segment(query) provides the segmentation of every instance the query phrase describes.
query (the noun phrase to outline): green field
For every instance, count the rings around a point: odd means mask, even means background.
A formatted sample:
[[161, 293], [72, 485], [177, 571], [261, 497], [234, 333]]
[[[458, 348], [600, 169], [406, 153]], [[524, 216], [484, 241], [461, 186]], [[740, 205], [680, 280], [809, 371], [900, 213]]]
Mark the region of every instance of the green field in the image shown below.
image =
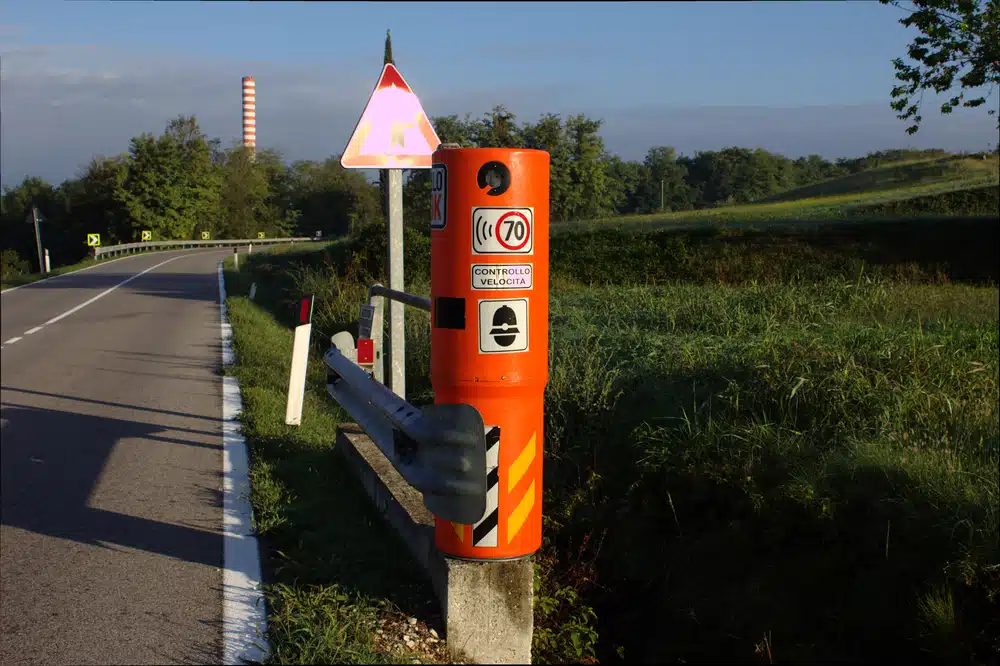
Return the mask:
[[[610, 228], [638, 231], [665, 228], [685, 228], [717, 224], [758, 225], [769, 223], [796, 223], [802, 221], [826, 221], [862, 217], [885, 217], [887, 205], [935, 195], [946, 202], [949, 194], [1000, 186], [1000, 159], [993, 154], [985, 158], [952, 156], [931, 160], [919, 160], [897, 163], [866, 170], [856, 174], [788, 191], [759, 203], [716, 207], [690, 211], [637, 215], [552, 224], [552, 234], [579, 232]], [[954, 214], [958, 216], [998, 214], [997, 196], [991, 190], [978, 197], [973, 210], [965, 200], [952, 213], [921, 201], [910, 209], [902, 208], [897, 216]]]
[[[964, 217], [956, 212], [934, 218], [858, 219], [768, 227], [750, 219], [745, 225], [598, 224], [551, 236], [550, 382], [546, 394], [545, 543], [539, 555], [534, 660], [539, 663], [742, 661], [882, 661], [989, 664], [1000, 648], [999, 384], [1000, 223], [992, 216]], [[355, 329], [359, 306], [370, 283], [383, 278], [385, 234], [377, 225], [323, 249], [298, 248], [249, 261], [240, 283], [258, 280], [259, 305], [277, 317], [267, 327], [284, 326], [280, 357], [288, 357], [294, 304], [303, 294], [316, 293], [314, 358], [334, 331]], [[407, 382], [409, 395], [418, 405], [431, 400], [428, 315], [407, 310]], [[252, 444], [255, 469], [270, 464], [267, 485], [297, 486], [295, 503], [317, 502], [299, 467], [280, 468], [275, 447]], [[406, 228], [407, 291], [428, 295], [429, 239], [422, 231]], [[329, 543], [310, 541], [310, 530], [288, 522], [277, 537], [261, 534], [268, 552], [294, 544], [295, 559], [328, 558]], [[342, 589], [344, 574], [330, 567], [300, 580], [280, 572], [284, 596]], [[318, 636], [346, 619], [278, 604], [301, 635]], [[906, 202], [921, 187], [920, 204], [990, 201], [974, 188], [927, 196], [926, 175], [891, 201]], [[322, 414], [326, 430], [344, 416], [315, 379], [308, 408]], [[320, 649], [303, 650], [284, 628], [277, 634], [282, 662], [307, 660]], [[388, 538], [380, 525], [362, 526], [352, 517], [343, 534], [360, 529], [361, 552]], [[236, 338], [251, 339], [264, 324], [235, 311]], [[312, 444], [317, 460], [333, 459], [329, 436]], [[255, 498], [255, 510], [268, 512], [269, 500]], [[399, 576], [419, 576], [408, 562]], [[809, 199], [755, 206], [793, 206]]]

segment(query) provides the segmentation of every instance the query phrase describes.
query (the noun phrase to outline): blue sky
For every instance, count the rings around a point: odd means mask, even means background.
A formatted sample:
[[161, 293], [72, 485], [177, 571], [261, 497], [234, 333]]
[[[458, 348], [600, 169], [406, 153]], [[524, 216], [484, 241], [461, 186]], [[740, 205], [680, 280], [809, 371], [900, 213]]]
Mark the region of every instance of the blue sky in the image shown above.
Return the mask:
[[638, 160], [651, 145], [673, 145], [685, 154], [734, 144], [763, 147], [790, 155], [818, 152], [828, 157], [860, 154], [877, 148], [933, 145], [953, 149], [981, 149], [995, 139], [995, 122], [979, 109], [942, 118], [928, 107], [926, 127], [910, 138], [888, 107], [893, 57], [903, 56], [913, 33], [898, 24], [901, 10], [874, 2], [663, 2], [568, 3], [124, 2], [0, 0], [0, 54], [3, 58], [1, 173], [6, 185], [31, 172], [58, 181], [76, 172], [94, 154], [126, 151], [129, 137], [143, 131], [160, 132], [170, 116], [196, 113], [205, 131], [229, 143], [239, 137], [240, 76], [256, 76], [258, 96], [258, 146], [280, 148], [289, 159], [322, 159], [342, 151], [380, 70], [385, 29], [392, 29], [395, 61], [431, 115], [480, 113], [501, 102], [523, 119], [536, 119], [541, 112], [582, 113], [605, 120], [603, 135], [610, 151]]

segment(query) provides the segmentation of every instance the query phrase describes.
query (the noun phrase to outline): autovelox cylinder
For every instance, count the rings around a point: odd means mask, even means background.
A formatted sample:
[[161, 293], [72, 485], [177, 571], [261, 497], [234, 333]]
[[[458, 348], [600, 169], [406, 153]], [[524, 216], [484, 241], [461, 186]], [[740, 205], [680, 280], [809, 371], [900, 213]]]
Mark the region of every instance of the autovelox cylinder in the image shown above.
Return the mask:
[[483, 417], [486, 431], [487, 505], [483, 517], [475, 524], [463, 525], [436, 518], [435, 543], [445, 555], [464, 559], [487, 560], [517, 559], [533, 554], [541, 545], [544, 392], [548, 379], [549, 185], [550, 156], [546, 151], [520, 149], [452, 148], [443, 145], [432, 155], [431, 292], [432, 301], [431, 378], [437, 404], [465, 403], [476, 407]]

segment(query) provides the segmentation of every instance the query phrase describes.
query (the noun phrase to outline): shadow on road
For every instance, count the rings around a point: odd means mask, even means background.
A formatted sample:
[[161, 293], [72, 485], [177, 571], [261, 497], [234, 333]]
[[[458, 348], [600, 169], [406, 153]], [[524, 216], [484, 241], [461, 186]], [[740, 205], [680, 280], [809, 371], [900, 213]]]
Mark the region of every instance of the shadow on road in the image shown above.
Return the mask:
[[[146, 439], [186, 446], [221, 448], [221, 434], [218, 447], [163, 435], [175, 429], [146, 423], [86, 415], [44, 408], [6, 404], [0, 410], [3, 421], [0, 451], [0, 524], [103, 548], [127, 547], [215, 567], [223, 567], [223, 537], [219, 532], [194, 529], [91, 507], [88, 503], [115, 444], [121, 439]], [[203, 490], [186, 502], [194, 506], [218, 507], [220, 494]], [[142, 510], [141, 497], [135, 509]], [[178, 519], [187, 518], [181, 509]]]
[[[136, 410], [173, 416], [178, 416], [191, 419], [202, 419], [214, 422], [218, 421], [217, 417], [202, 416], [180, 412], [136, 405], [124, 404], [115, 402], [70, 396], [8, 386], [0, 386], [0, 391], [8, 391], [44, 397], [60, 399], [114, 407], [122, 409]], [[185, 430], [182, 428], [172, 428], [172, 430]]]

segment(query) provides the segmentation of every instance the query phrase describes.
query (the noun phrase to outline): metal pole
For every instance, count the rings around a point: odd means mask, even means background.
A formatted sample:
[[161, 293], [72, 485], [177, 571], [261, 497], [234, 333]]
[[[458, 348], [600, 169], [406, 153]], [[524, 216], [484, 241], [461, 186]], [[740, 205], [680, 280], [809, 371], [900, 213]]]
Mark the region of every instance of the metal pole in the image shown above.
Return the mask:
[[38, 212], [36, 207], [32, 206], [32, 216], [34, 227], [39, 264], [39, 273], [46, 273], [41, 242], [40, 237], [40, 233], [38, 219]]
[[[399, 292], [404, 292], [403, 218], [402, 193], [402, 169], [388, 169], [386, 200], [388, 244], [388, 268], [389, 288]], [[390, 299], [389, 304], [390, 336], [388, 350], [390, 364], [391, 390], [401, 398], [405, 399], [405, 331], [404, 304]]]
[[369, 287], [368, 297], [370, 302], [374, 296], [383, 296], [413, 307], [419, 308], [427, 312], [431, 312], [431, 299], [425, 298], [385, 288], [381, 285], [376, 284]]

